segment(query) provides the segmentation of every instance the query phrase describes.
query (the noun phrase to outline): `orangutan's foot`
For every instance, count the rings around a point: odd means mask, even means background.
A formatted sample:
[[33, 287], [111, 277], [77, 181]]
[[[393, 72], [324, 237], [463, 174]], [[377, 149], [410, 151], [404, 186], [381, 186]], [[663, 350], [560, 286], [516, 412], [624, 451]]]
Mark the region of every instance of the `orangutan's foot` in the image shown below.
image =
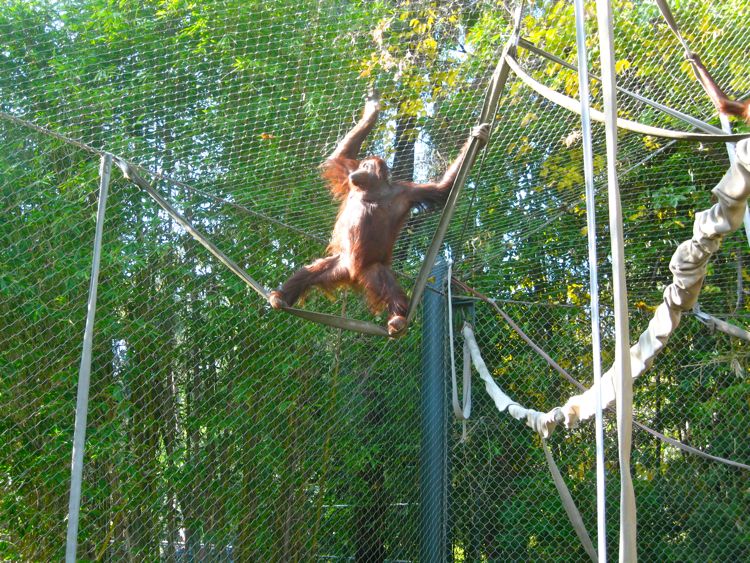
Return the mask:
[[403, 331], [406, 327], [406, 317], [400, 315], [396, 315], [389, 319], [387, 327], [389, 336], [396, 336]]
[[288, 305], [285, 300], [282, 291], [275, 290], [270, 292], [268, 300], [273, 309], [281, 309], [288, 308]]

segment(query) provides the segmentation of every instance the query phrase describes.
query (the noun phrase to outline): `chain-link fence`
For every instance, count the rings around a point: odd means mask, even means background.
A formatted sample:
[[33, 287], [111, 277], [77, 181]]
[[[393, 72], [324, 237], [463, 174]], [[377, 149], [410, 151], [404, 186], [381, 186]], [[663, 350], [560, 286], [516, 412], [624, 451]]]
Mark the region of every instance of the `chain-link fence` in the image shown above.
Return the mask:
[[[64, 552], [76, 386], [88, 289], [97, 199], [99, 152], [107, 151], [151, 171], [148, 179], [181, 213], [266, 287], [275, 287], [301, 265], [323, 255], [336, 210], [316, 168], [358, 117], [369, 86], [380, 89], [385, 109], [365, 149], [388, 157], [396, 176], [422, 181], [440, 174], [465, 138], [482, 105], [485, 87], [509, 33], [511, 2], [212, 1], [188, 1], [8, 0], [0, 4], [0, 465], [0, 559], [31, 561], [60, 560]], [[444, 427], [425, 431], [424, 368], [443, 359], [423, 356], [424, 341], [442, 332], [442, 320], [419, 318], [404, 338], [392, 341], [330, 329], [274, 311], [115, 170], [107, 206], [95, 331], [78, 554], [80, 560], [191, 561], [425, 560], [425, 521], [437, 519], [444, 557], [457, 561], [576, 561], [585, 559], [545, 467], [539, 439], [520, 423], [500, 414], [476, 385], [472, 418], [465, 427], [451, 419], [447, 371], [443, 373]], [[457, 278], [491, 297], [564, 369], [588, 386], [592, 370], [580, 119], [535, 95], [511, 76], [486, 154], [479, 157], [443, 246]], [[640, 558], [644, 561], [748, 561], [748, 472], [693, 456], [636, 429], [633, 451]], [[676, 142], [622, 132], [619, 158], [632, 336], [643, 330], [671, 277], [667, 265], [677, 243], [690, 237], [693, 212], [709, 207], [710, 191], [729, 165], [725, 146]], [[635, 419], [661, 433], [719, 457], [750, 464], [747, 346], [688, 317], [655, 364], [635, 387]], [[619, 85], [714, 124], [713, 110], [652, 2], [616, 2], [616, 38]], [[507, 393], [528, 407], [549, 411], [576, 391], [487, 306], [463, 302], [488, 366]], [[743, 1], [672, 3], [686, 39], [733, 98], [750, 90], [748, 10]], [[747, 327], [747, 240], [740, 233], [728, 239], [712, 264], [701, 297], [702, 310]], [[596, 529], [593, 428], [588, 422], [575, 431], [556, 430], [550, 445], [592, 535]], [[521, 35], [543, 50], [575, 64], [574, 20], [570, 2], [527, 1]], [[408, 292], [434, 232], [438, 214], [418, 212], [407, 221], [396, 249], [393, 267]], [[575, 97], [577, 74], [520, 47], [520, 64], [541, 82]], [[613, 360], [605, 201], [598, 202], [605, 367]], [[614, 421], [606, 417], [609, 548], [615, 553], [619, 496]], [[358, 293], [342, 292], [330, 299], [313, 292], [303, 306], [313, 310], [372, 320]], [[690, 127], [622, 94], [619, 114], [652, 125], [683, 129]], [[427, 493], [419, 476], [438, 474], [440, 514], [420, 514]], [[425, 467], [425, 450], [437, 444], [444, 448], [443, 467]], [[603, 172], [603, 131], [595, 132], [596, 173]], [[591, 27], [591, 66], [597, 75], [598, 51]]]

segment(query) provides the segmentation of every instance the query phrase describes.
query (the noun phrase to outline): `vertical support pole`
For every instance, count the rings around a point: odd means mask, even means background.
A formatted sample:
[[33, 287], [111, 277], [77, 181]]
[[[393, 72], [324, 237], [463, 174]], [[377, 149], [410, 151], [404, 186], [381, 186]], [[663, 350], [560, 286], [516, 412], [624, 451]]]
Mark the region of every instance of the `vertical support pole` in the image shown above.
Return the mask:
[[74, 563], [76, 559], [78, 528], [79, 521], [84, 450], [86, 430], [94, 326], [104, 218], [112, 165], [112, 155], [106, 154], [101, 157], [99, 195], [88, 302], [87, 313], [79, 374], [73, 444], [66, 550], [66, 563]]
[[423, 296], [423, 312], [421, 410], [420, 503], [421, 561], [438, 563], [445, 560], [446, 485], [447, 481], [446, 414], [447, 406], [445, 384], [445, 348], [446, 302], [442, 292], [445, 286], [447, 267], [445, 262], [440, 256], [434, 265], [430, 278], [430, 287], [440, 292], [427, 290]]
[[597, 0], [597, 12], [599, 36], [605, 123], [610, 233], [613, 277], [613, 292], [615, 327], [615, 358], [617, 423], [620, 478], [620, 531], [619, 562], [624, 563], [637, 562], [636, 531], [636, 506], [630, 466], [632, 439], [632, 377], [630, 363], [629, 321], [625, 269], [623, 221], [617, 174], [617, 131], [616, 122], [617, 112], [613, 17], [610, 0]]
[[[587, 217], [590, 302], [593, 376], [595, 388], [601, 389], [601, 345], [596, 228], [595, 194], [592, 139], [590, 112], [590, 98], [585, 23], [584, 0], [574, 0], [575, 8], [579, 87], [581, 106], [583, 160]], [[597, 516], [597, 546], [598, 560], [603, 563], [607, 561], [606, 538], [606, 486], [604, 458], [604, 438], [601, 393], [596, 395], [595, 426], [596, 452]]]

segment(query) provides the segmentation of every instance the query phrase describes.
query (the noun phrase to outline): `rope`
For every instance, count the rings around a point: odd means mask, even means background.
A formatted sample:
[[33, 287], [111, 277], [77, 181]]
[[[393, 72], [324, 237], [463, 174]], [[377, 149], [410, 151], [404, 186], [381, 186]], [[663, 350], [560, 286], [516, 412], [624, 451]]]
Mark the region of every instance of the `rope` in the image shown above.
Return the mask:
[[[690, 63], [697, 79], [704, 91], [715, 105], [715, 102], [711, 87], [706, 83], [693, 54], [680, 31], [669, 5], [666, 0], [655, 0], [656, 3], [667, 25], [683, 48], [686, 60]], [[726, 116], [720, 113], [720, 117], [725, 131], [728, 129], [731, 134], [731, 128], [726, 120]], [[749, 241], [750, 239], [750, 216], [748, 216], [748, 221], [746, 225]], [[702, 69], [707, 73], [707, 69]]]
[[[616, 90], [642, 103], [683, 121], [695, 127], [708, 133], [717, 134], [727, 133], [719, 128], [687, 114], [646, 97], [620, 86], [616, 86]], [[520, 39], [519, 45], [527, 50], [545, 58], [570, 70], [578, 71], [577, 67], [569, 63], [557, 56], [547, 52], [525, 39]], [[602, 78], [589, 73], [589, 77], [600, 82]]]
[[443, 210], [431, 243], [427, 250], [413, 289], [406, 317], [406, 326], [408, 326], [415, 316], [417, 307], [429, 278], [431, 270], [441, 246], [455, 210], [457, 200], [464, 186], [465, 182], [479, 149], [477, 138], [473, 136], [464, 156], [455, 181]]
[[459, 401], [455, 359], [454, 340], [453, 305], [451, 288], [452, 272], [452, 260], [448, 263], [447, 286], [447, 299], [449, 338], [450, 361], [451, 367], [452, 405], [455, 418], [463, 422], [462, 427], [462, 435], [461, 442], [465, 442], [467, 438], [467, 428], [466, 421], [471, 417], [472, 403], [471, 370], [470, 362], [466, 348], [466, 343], [464, 343], [463, 372], [463, 381], [462, 385], [463, 393], [463, 400]]
[[654, 0], [668, 26], [683, 48], [686, 54], [690, 54], [690, 50], [684, 38], [681, 33], [674, 17], [666, 0]]
[[[231, 206], [251, 216], [261, 219], [266, 222], [279, 226], [316, 241], [326, 244], [327, 240], [322, 237], [313, 234], [305, 230], [259, 212], [237, 203], [201, 190], [163, 173], [149, 170], [142, 166], [130, 163], [131, 168], [143, 174], [149, 174], [158, 179], [165, 181], [216, 202]], [[13, 115], [0, 111], [0, 118], [25, 128], [31, 129], [46, 136], [54, 138], [68, 145], [74, 146], [84, 151], [103, 157], [107, 152], [71, 138]], [[124, 161], [123, 157], [112, 156]]]
[[702, 311], [697, 303], [693, 308], [694, 316], [711, 330], [717, 330], [725, 334], [738, 338], [747, 342], [750, 342], [750, 332], [745, 330]]
[[266, 289], [252, 278], [249, 274], [225, 254], [203, 234], [199, 231], [170, 204], [147, 182], [139, 175], [131, 164], [119, 158], [115, 158], [115, 163], [121, 170], [125, 178], [148, 193], [164, 211], [168, 213], [171, 217], [212, 254], [256, 292], [267, 300], [268, 294]]
[[[197, 229], [156, 191], [150, 184], [140, 177], [133, 166], [121, 159], [115, 157], [115, 162], [122, 171], [124, 176], [151, 196], [162, 209], [166, 212], [181, 226], [223, 264], [253, 290], [265, 299], [268, 300], [268, 291]], [[309, 311], [293, 308], [286, 308], [285, 311], [293, 315], [315, 322], [329, 326], [377, 336], [388, 336], [386, 329], [373, 323], [328, 314]]]
[[584, 523], [580, 513], [560, 472], [550, 451], [546, 440], [542, 437], [541, 442], [551, 476], [561, 498], [563, 506], [576, 534], [581, 542], [586, 552], [594, 563], [599, 560], [595, 549]]
[[[515, 50], [521, 40], [520, 34], [521, 30], [521, 21], [525, 4], [525, 0], [521, 0], [515, 11], [512, 15], [514, 20], [513, 29], [509, 41], [506, 45], [512, 45], [511, 49]], [[477, 190], [475, 189], [468, 204], [458, 241], [463, 241], [474, 204], [477, 197]], [[479, 165], [477, 176], [481, 177], [486, 159], [489, 152], [489, 138]], [[497, 112], [492, 110], [490, 124], [490, 139], [496, 120]]]
[[290, 307], [283, 309], [285, 312], [304, 319], [336, 328], [344, 329], [364, 334], [375, 336], [389, 337], [387, 330], [383, 327], [370, 322], [360, 320], [347, 317], [342, 317], [324, 313]]
[[[750, 137], [750, 133], [740, 134], [714, 134], [677, 131], [651, 126], [623, 118], [616, 118], [617, 127], [641, 134], [657, 137], [700, 142], [735, 142]], [[574, 99], [558, 92], [536, 81], [522, 69], [515, 58], [509, 55], [505, 58], [511, 69], [525, 84], [547, 100], [574, 113], [580, 115], [580, 101]], [[604, 115], [601, 111], [591, 108], [591, 118], [596, 121], [604, 123]]]
[[618, 146], [616, 85], [613, 14], [610, 0], [597, 0], [596, 5], [602, 79], [603, 110], [605, 134], [610, 244], [612, 279], [612, 298], [614, 309], [616, 396], [617, 437], [620, 480], [620, 527], [619, 557], [620, 563], [629, 563], [637, 561], [636, 527], [637, 523], [636, 502], [631, 471], [633, 396], [629, 347], [629, 323], [622, 209], [618, 181], [617, 166]]
[[550, 473], [560, 496], [563, 506], [574, 530], [585, 550], [593, 562], [597, 562], [597, 554], [579, 511], [559, 470], [548, 448], [546, 441], [547, 424], [541, 425], [537, 424], [537, 420], [547, 420], [551, 415], [556, 422], [561, 414], [559, 410], [546, 414], [523, 407], [509, 397], [497, 384], [492, 377], [482, 357], [471, 326], [465, 322], [463, 329], [465, 358], [469, 356], [481, 378], [485, 383], [485, 388], [488, 394], [493, 400], [499, 412], [507, 411], [514, 419], [526, 421], [527, 425], [539, 433], [542, 441], [542, 445]]
[[692, 454], [707, 460], [721, 463], [730, 466], [750, 471], [750, 465], [710, 454], [665, 435], [635, 420], [634, 424], [639, 428], [645, 431], [660, 440], [686, 453]]
[[[507, 313], [498, 306], [496, 301], [477, 291], [460, 280], [454, 279], [454, 283], [490, 306], [505, 320], [514, 332], [555, 371], [570, 383], [582, 391], [586, 390], [585, 386], [564, 369], [524, 332]], [[633, 423], [639, 428], [647, 432], [658, 439], [686, 453], [698, 456], [710, 461], [716, 462], [750, 471], [750, 465], [710, 454], [667, 436], [634, 419]]]
[[[416, 305], [422, 297], [429, 276], [455, 210], [456, 203], [476, 158], [479, 149], [479, 145], [476, 137], [472, 137], [470, 144], [464, 155], [452, 188], [438, 223], [434, 237], [426, 253], [422, 266], [415, 282], [407, 313], [406, 328], [416, 313]], [[492, 121], [509, 75], [509, 69], [507, 62], [509, 55], [515, 51], [515, 40], [520, 32], [521, 18], [523, 3], [521, 3], [515, 13], [514, 29], [510, 40], [506, 45], [491, 78], [478, 122], [483, 123], [488, 123]]]
[[[743, 222], [746, 239], [750, 245], [750, 208], [746, 207]], [[734, 166], [736, 159], [736, 145], [733, 143], [726, 143], [726, 147], [730, 166]], [[719, 115], [720, 122], [722, 126], [723, 131], [727, 133], [732, 133], [732, 126], [726, 114], [720, 112]]]

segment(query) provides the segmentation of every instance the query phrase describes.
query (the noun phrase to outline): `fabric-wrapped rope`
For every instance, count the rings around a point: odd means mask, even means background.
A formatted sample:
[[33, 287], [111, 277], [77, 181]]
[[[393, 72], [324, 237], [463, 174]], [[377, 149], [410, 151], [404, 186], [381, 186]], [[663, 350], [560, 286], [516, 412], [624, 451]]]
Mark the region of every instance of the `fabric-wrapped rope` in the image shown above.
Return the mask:
[[[750, 140], [743, 140], [736, 145], [736, 161], [712, 192], [716, 198], [716, 203], [709, 209], [696, 213], [692, 238], [679, 245], [670, 262], [670, 269], [673, 274], [673, 282], [665, 289], [663, 302], [658, 306], [647, 328], [630, 350], [631, 374], [634, 380], [650, 368], [656, 356], [664, 347], [681, 320], [682, 313], [691, 310], [696, 303], [706, 274], [708, 261], [719, 249], [724, 238], [742, 226], [747, 200], [750, 195]], [[583, 393], [570, 398], [562, 408], [566, 427], [572, 428], [580, 421], [592, 417], [595, 412], [595, 395], [600, 387], [594, 386]], [[614, 369], [610, 368], [601, 378], [601, 399], [604, 409], [615, 401]]]

